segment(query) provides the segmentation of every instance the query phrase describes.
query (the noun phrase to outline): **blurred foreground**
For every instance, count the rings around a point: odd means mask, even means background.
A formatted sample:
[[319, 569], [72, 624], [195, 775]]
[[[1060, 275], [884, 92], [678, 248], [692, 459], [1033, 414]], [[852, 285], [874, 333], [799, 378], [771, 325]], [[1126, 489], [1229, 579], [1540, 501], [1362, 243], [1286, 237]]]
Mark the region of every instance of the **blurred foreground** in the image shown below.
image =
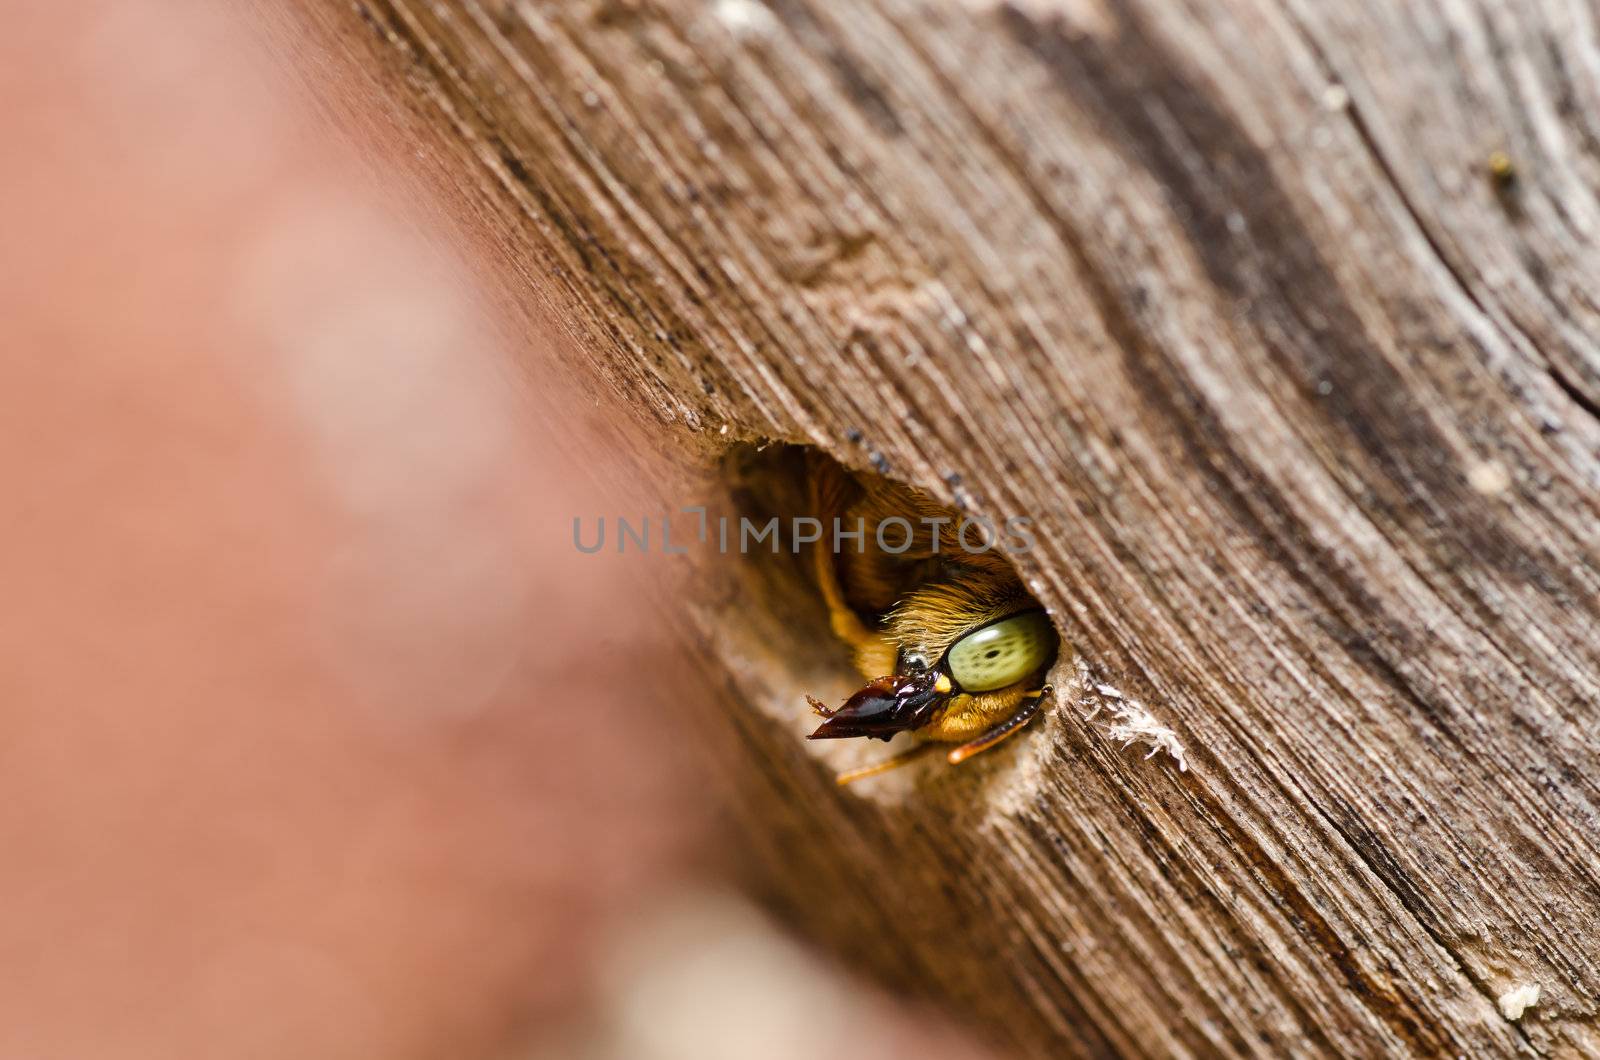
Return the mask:
[[503, 311], [479, 244], [405, 167], [410, 148], [313, 43], [278, 25], [274, 60], [260, 50], [261, 27], [199, 5], [83, 4], [40, 9], [0, 45], [7, 166], [1, 200], [0, 481], [4, 482], [0, 631], [0, 968], [0, 1057], [837, 1056], [927, 1055], [941, 1039], [807, 958], [741, 901], [689, 881], [709, 809], [672, 723], [677, 656], [629, 569], [569, 552], [571, 515], [611, 508], [599, 491], [612, 439], [597, 439], [554, 365], [554, 342]]

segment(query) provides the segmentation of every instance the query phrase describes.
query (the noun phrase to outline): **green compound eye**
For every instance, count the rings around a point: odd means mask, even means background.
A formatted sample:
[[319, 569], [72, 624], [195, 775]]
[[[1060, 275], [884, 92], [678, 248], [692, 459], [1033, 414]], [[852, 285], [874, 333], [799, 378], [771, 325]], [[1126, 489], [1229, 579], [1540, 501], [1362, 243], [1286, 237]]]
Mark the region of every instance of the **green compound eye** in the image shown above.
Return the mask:
[[950, 648], [946, 657], [949, 673], [962, 690], [969, 692], [991, 691], [1017, 683], [1047, 664], [1056, 651], [1058, 637], [1055, 630], [1043, 611], [1028, 611], [987, 625], [965, 636]]

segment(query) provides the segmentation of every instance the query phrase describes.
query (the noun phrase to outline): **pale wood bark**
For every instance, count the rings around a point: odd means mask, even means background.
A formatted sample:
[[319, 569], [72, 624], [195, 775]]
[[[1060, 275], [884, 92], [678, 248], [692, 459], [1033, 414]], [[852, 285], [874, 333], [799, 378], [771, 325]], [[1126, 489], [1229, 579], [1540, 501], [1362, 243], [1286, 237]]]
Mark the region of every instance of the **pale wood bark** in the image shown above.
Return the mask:
[[[793, 645], [793, 619], [753, 592], [715, 629], [757, 877], [801, 929], [890, 980], [939, 999], [1024, 1055], [1571, 1055], [1600, 1053], [1600, 492], [1600, 252], [1600, 14], [1581, 0], [1230, 0], [1223, 2], [808, 0], [363, 0], [313, 16], [409, 98], [505, 252], [501, 267], [547, 297], [624, 399], [654, 413], [663, 433], [707, 457], [739, 438], [808, 442], [862, 468], [877, 454], [895, 477], [984, 511], [1037, 517], [1039, 545], [1019, 566], [1097, 678], [1142, 700], [1185, 744], [1190, 771], [1119, 749], [1069, 696], [1019, 747], [951, 775], [928, 772], [874, 794], [834, 791], [791, 711], [828, 662]], [[1543, 999], [1518, 1023], [1501, 1017], [1495, 998], [1519, 983], [1539, 983]], [[1510, 183], [1490, 180], [1487, 159], [1499, 149], [1516, 167]]]

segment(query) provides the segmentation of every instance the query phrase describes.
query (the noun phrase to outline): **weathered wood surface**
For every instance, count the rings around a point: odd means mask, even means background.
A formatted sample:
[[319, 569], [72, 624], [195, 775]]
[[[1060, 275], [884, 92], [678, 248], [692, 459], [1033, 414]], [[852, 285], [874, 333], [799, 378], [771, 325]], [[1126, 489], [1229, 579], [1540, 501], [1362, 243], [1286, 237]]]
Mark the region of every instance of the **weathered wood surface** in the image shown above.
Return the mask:
[[[313, 14], [407, 94], [533, 297], [549, 299], [623, 397], [698, 455], [741, 437], [812, 442], [859, 468], [880, 452], [894, 475], [951, 501], [950, 472], [979, 512], [1037, 517], [1040, 546], [1019, 565], [1098, 678], [1140, 698], [1185, 744], [1190, 771], [1118, 749], [1067, 695], [1049, 720], [993, 761], [863, 792], [834, 792], [793, 711], [812, 667], [784, 664], [787, 615], [730, 612], [721, 647], [757, 875], [803, 930], [887, 977], [949, 1002], [993, 1037], [1028, 1055], [1574, 1055], [1600, 1051], [1600, 306], [1600, 14], [1581, 0], [1238, 0], [1206, 4], [1096, 0], [712, 0], [362, 0]], [[1543, 999], [1516, 1024], [1499, 1014], [1495, 998], [1520, 983], [1539, 983]], [[1492, 151], [1515, 163], [1509, 184], [1488, 179]], [[742, 655], [770, 629], [767, 656]]]

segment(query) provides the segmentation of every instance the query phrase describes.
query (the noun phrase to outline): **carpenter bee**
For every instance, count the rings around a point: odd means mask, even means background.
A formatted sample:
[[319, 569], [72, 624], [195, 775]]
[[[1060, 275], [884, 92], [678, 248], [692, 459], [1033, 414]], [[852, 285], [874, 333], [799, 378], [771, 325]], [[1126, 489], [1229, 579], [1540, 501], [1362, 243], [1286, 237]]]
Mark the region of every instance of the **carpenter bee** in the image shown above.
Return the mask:
[[826, 532], [814, 548], [814, 578], [828, 609], [833, 632], [853, 649], [856, 667], [869, 682], [835, 710], [808, 696], [813, 711], [823, 719], [809, 739], [869, 738], [886, 740], [906, 730], [925, 742], [908, 752], [838, 776], [841, 785], [903, 765], [941, 743], [954, 745], [946, 759], [956, 765], [1024, 728], [1052, 690], [1041, 683], [1058, 652], [1058, 636], [1048, 616], [1021, 585], [1007, 560], [990, 548], [974, 549], [958, 515], [920, 493], [873, 476], [855, 475], [831, 461], [815, 457], [807, 462], [812, 505], [824, 527], [862, 532], [851, 547], [834, 547], [842, 539]]

